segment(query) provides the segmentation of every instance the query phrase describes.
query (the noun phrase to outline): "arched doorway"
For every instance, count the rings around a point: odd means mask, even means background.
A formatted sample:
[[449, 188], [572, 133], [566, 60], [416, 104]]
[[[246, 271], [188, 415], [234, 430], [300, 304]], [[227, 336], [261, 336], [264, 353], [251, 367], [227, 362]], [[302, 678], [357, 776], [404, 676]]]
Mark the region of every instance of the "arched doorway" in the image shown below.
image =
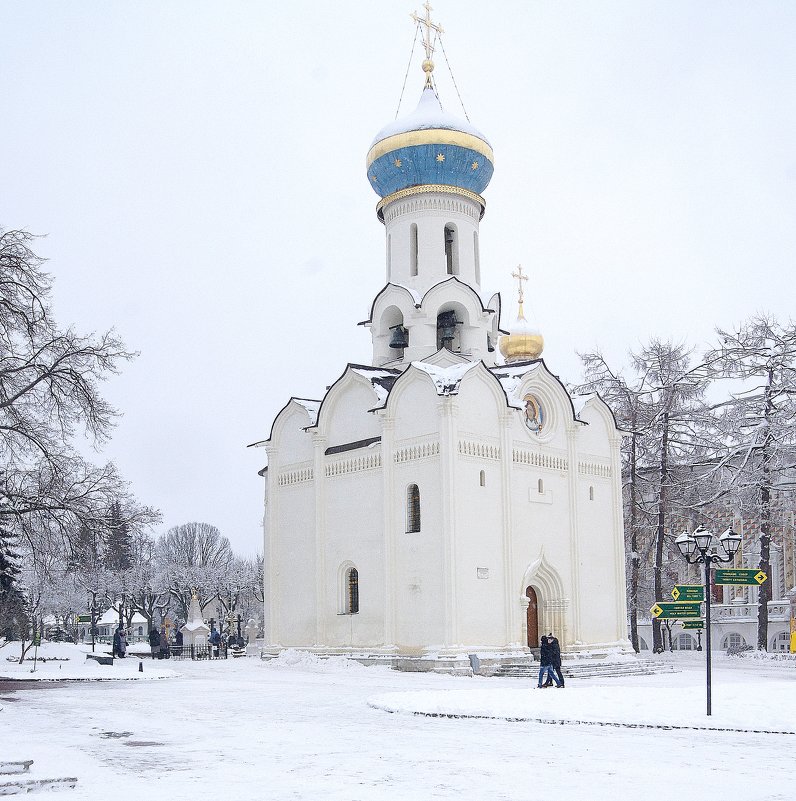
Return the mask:
[[538, 600], [536, 592], [533, 587], [529, 586], [526, 589], [525, 594], [529, 601], [527, 612], [527, 643], [529, 648], [539, 648], [539, 630], [538, 607]]

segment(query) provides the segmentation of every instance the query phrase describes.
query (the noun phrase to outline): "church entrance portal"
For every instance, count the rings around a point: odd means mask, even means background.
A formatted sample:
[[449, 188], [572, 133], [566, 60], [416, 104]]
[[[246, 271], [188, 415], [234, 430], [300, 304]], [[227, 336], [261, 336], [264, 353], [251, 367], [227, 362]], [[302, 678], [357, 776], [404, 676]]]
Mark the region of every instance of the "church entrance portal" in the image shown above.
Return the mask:
[[525, 593], [529, 601], [527, 612], [527, 643], [529, 648], [539, 648], [539, 642], [538, 598], [536, 592], [531, 586], [527, 586]]

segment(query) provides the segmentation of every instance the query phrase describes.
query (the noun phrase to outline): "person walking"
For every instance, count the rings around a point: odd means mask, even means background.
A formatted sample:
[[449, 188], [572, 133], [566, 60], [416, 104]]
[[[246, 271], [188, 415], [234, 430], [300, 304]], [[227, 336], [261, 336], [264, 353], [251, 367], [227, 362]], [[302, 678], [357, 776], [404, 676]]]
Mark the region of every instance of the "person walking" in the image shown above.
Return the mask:
[[160, 647], [160, 633], [156, 625], [153, 624], [153, 626], [149, 633], [149, 642], [151, 650], [151, 657], [153, 660], [159, 657]]
[[552, 663], [553, 652], [548, 640], [548, 636], [542, 636], [540, 643], [540, 668], [537, 688], [545, 688], [546, 677], [552, 678], [555, 682], [557, 689], [563, 686], [559, 680]]
[[123, 632], [121, 623], [114, 632], [113, 636], [112, 651], [112, 656], [121, 658], [122, 654], [121, 636]]
[[167, 631], [165, 626], [161, 629], [160, 638], [160, 642], [159, 659], [168, 659], [170, 655], [169, 652], [169, 645]]
[[[551, 632], [547, 636], [548, 644], [551, 650], [551, 663], [553, 666], [557, 675], [559, 684], [556, 686], [564, 687], [565, 685], [562, 669], [560, 644], [556, 637]], [[549, 686], [552, 684], [552, 680], [548, 678], [545, 686]]]

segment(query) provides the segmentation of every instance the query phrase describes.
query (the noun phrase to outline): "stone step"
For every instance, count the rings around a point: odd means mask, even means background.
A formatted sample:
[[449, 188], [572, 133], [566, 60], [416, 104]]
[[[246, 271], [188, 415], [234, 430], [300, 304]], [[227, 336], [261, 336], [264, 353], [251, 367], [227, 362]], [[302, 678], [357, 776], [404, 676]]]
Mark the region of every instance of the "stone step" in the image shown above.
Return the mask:
[[4, 761], [0, 760], [0, 774], [5, 775], [11, 775], [29, 772], [30, 767], [33, 763], [33, 760], [18, 761]]
[[25, 794], [45, 790], [49, 790], [70, 789], [74, 788], [78, 781], [76, 777], [63, 777], [65, 778], [43, 779], [22, 779], [9, 782], [0, 782], [0, 796], [8, 796], [18, 794]]
[[[652, 675], [667, 672], [674, 672], [675, 668], [673, 664], [662, 662], [654, 662], [645, 660], [622, 662], [601, 662], [596, 660], [590, 661], [585, 660], [581, 662], [564, 662], [561, 667], [565, 678], [585, 678], [612, 677], [636, 675]], [[504, 664], [499, 667], [494, 675], [502, 677], [523, 678], [538, 678], [539, 668], [539, 663], [518, 662]]]

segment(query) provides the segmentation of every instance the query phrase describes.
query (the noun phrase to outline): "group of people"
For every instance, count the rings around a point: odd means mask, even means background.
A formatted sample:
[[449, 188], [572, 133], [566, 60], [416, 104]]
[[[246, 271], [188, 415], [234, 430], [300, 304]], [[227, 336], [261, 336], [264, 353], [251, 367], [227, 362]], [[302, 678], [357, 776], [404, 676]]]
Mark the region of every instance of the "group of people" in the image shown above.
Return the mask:
[[565, 687], [563, 674], [561, 670], [561, 653], [559, 641], [553, 634], [549, 634], [540, 638], [540, 668], [537, 688], [551, 687], [554, 682], [557, 688]]
[[[170, 658], [170, 643], [165, 625], [160, 631], [154, 623], [149, 633], [149, 641], [152, 659], [166, 659]], [[183, 637], [182, 632], [178, 629], [175, 635], [175, 646], [181, 647], [183, 643]]]
[[126, 632], [121, 624], [120, 624], [114, 633], [112, 647], [112, 657], [125, 658], [128, 644]]

